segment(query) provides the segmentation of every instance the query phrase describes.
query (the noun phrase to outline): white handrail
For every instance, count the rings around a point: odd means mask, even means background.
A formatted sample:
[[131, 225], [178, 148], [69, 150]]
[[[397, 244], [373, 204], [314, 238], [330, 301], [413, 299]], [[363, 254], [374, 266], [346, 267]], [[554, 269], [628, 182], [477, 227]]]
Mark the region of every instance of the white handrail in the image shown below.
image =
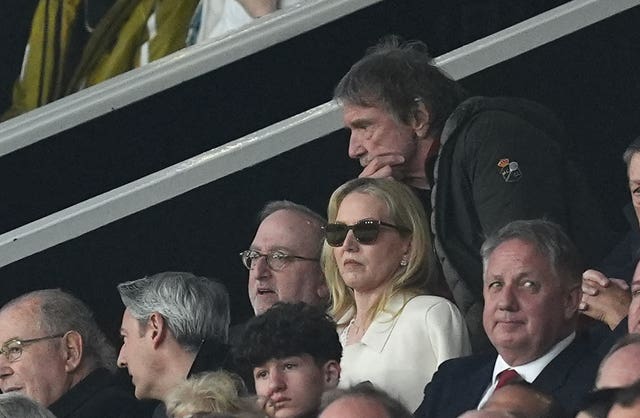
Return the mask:
[[[334, 102], [329, 102], [315, 108], [214, 149], [123, 186], [8, 232], [0, 235], [0, 267], [88, 232], [237, 171], [246, 168], [335, 131], [341, 127], [341, 108]], [[435, 62], [456, 79], [466, 76], [565, 35], [615, 14], [640, 4], [640, 0], [575, 0], [564, 5], [437, 58]], [[509, 47], [512, 39], [523, 49]]]
[[455, 79], [461, 79], [540, 46], [558, 39], [590, 25], [636, 6], [640, 5], [640, 0], [574, 0], [503, 30], [440, 56], [435, 61], [438, 66], [445, 68], [448, 74]]
[[349, 14], [382, 1], [378, 0], [305, 0], [300, 3], [255, 20], [243, 28], [211, 41], [186, 48], [139, 68], [120, 75], [74, 94], [60, 99], [0, 124], [0, 157], [90, 120], [233, 62]]

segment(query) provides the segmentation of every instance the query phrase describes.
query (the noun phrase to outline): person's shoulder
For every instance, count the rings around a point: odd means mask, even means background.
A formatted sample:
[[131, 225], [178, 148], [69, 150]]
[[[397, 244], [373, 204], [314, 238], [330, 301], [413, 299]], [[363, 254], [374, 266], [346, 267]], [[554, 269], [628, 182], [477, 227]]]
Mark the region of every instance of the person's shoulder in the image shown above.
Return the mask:
[[408, 301], [404, 309], [422, 309], [426, 307], [430, 307], [438, 305], [447, 305], [445, 306], [453, 305], [450, 301], [445, 298], [439, 296], [429, 295], [419, 295], [415, 296]]
[[450, 315], [458, 315], [459, 313], [457, 306], [447, 299], [439, 296], [427, 295], [420, 295], [412, 298], [405, 306], [405, 311], [409, 314], [421, 315], [439, 313]]
[[58, 416], [72, 418], [86, 418], [99, 416], [105, 418], [135, 418], [149, 416], [143, 403], [137, 400], [133, 395], [132, 390], [113, 374], [105, 369], [97, 369], [76, 385], [60, 399], [49, 408]]
[[101, 413], [103, 417], [114, 417], [123, 418], [148, 416], [146, 415], [141, 415], [144, 408], [143, 403], [136, 399], [133, 395], [132, 391], [118, 378], [114, 375], [109, 374], [105, 379], [100, 389], [94, 395], [84, 406], [85, 410], [92, 410]]
[[548, 116], [552, 116], [553, 112], [549, 108], [542, 104], [525, 98], [501, 96], [496, 97], [480, 96], [475, 96], [467, 99], [459, 104], [453, 113], [463, 113], [470, 114], [482, 112], [503, 111], [518, 113], [539, 113]]
[[467, 356], [454, 358], [443, 361], [438, 367], [437, 374], [441, 376], [447, 376], [468, 375], [472, 374], [477, 370], [482, 369], [495, 362], [496, 357], [495, 353], [485, 353], [481, 354], [475, 354]]

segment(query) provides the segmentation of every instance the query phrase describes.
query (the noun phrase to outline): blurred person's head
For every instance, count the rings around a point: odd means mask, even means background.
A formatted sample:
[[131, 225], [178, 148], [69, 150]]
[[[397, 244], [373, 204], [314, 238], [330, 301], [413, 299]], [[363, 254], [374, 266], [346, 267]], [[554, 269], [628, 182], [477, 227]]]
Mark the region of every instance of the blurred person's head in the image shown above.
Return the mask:
[[269, 202], [259, 214], [259, 226], [249, 249], [242, 253], [243, 264], [249, 269], [248, 293], [255, 314], [260, 315], [277, 302], [303, 302], [324, 307], [328, 301], [328, 292], [319, 263], [323, 237], [324, 218], [307, 207], [284, 200]]
[[415, 295], [425, 293], [433, 284], [435, 272], [429, 228], [423, 206], [409, 187], [392, 179], [359, 178], [347, 182], [334, 191], [328, 204], [328, 222], [325, 232], [325, 241], [322, 257], [322, 263], [332, 300], [332, 313], [335, 318], [341, 318], [355, 306], [354, 292], [373, 292], [379, 295], [378, 300], [367, 314], [372, 318], [386, 306], [389, 299], [399, 293]]
[[608, 389], [599, 389], [587, 394], [575, 418], [606, 418], [617, 395], [619, 389], [610, 388]]
[[71, 295], [58, 289], [47, 289], [28, 293], [10, 301], [0, 309], [0, 339], [2, 355], [0, 355], [0, 389], [3, 393], [18, 392], [48, 407], [97, 368], [115, 369], [115, 352], [98, 326], [90, 309], [82, 301]]
[[0, 418], [57, 418], [49, 410], [34, 400], [18, 393], [4, 393], [0, 395]]
[[483, 324], [488, 337], [498, 352], [511, 367], [528, 363], [541, 357], [555, 345], [575, 331], [578, 307], [581, 296], [581, 276], [582, 268], [577, 251], [574, 245], [558, 225], [544, 220], [522, 220], [511, 222], [488, 237], [481, 248], [484, 270], [483, 290], [484, 302]]
[[292, 304], [278, 303], [261, 315], [253, 318], [248, 322], [242, 337], [242, 344], [236, 347], [235, 358], [237, 364], [251, 368], [257, 396], [264, 402], [264, 408], [269, 416], [280, 418], [297, 418], [313, 416], [317, 413], [323, 392], [336, 387], [340, 376], [340, 362], [342, 350], [333, 320], [320, 308], [302, 303]]
[[601, 361], [595, 383], [596, 388], [600, 389], [611, 388], [618, 388], [628, 386], [634, 383], [640, 379], [640, 334], [628, 334], [613, 345], [610, 350]]
[[181, 272], [166, 272], [119, 284], [117, 289], [126, 308], [123, 315], [121, 330], [123, 342], [118, 359], [118, 367], [127, 368], [135, 388], [135, 396], [139, 399], [155, 399], [163, 401], [171, 389], [186, 378], [198, 352], [205, 342], [223, 344], [227, 342], [230, 317], [229, 296], [224, 285], [212, 279]]
[[614, 402], [606, 418], [636, 418], [640, 416], [640, 382], [637, 382], [632, 385], [622, 388], [617, 393]]
[[329, 391], [323, 396], [321, 413], [318, 418], [359, 418], [363, 417], [372, 418], [413, 418], [412, 413], [398, 401], [385, 392], [369, 384], [360, 384], [347, 389]]
[[524, 381], [518, 381], [506, 385], [495, 391], [484, 404], [481, 409], [488, 411], [494, 411], [498, 412], [503, 411], [525, 418], [558, 418], [567, 417], [567, 414], [557, 400], [550, 394], [546, 393]]

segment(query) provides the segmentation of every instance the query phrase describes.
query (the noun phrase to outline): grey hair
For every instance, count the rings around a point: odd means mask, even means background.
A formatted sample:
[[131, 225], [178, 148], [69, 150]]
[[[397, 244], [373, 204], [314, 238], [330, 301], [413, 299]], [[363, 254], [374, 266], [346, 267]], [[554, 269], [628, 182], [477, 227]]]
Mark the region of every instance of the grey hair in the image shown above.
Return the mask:
[[35, 401], [19, 393], [14, 392], [10, 393], [0, 394], [0, 418], [56, 418], [53, 413]]
[[467, 94], [459, 84], [450, 78], [433, 63], [425, 43], [418, 41], [405, 42], [397, 36], [388, 36], [367, 51], [366, 55], [352, 66], [334, 89], [334, 98], [339, 102], [366, 107], [380, 106], [392, 115], [397, 122], [407, 124], [411, 122], [419, 104], [423, 104], [429, 114], [429, 134], [440, 135], [446, 121], [455, 108], [466, 98]]
[[225, 286], [220, 282], [204, 277], [199, 277], [187, 272], [163, 272], [140, 279], [119, 284], [117, 288], [124, 304], [130, 311], [132, 316], [139, 321], [141, 328], [145, 328], [149, 317], [155, 312], [159, 313], [164, 318], [170, 331], [180, 345], [189, 352], [197, 352], [204, 340], [216, 340], [225, 344], [228, 340], [228, 330], [230, 322], [230, 316], [229, 295]]
[[628, 169], [632, 158], [636, 153], [640, 153], [640, 137], [639, 137], [635, 139], [627, 146], [627, 147], [624, 152], [622, 158]]
[[317, 257], [319, 257], [322, 249], [322, 245], [324, 241], [324, 232], [322, 228], [326, 225], [327, 222], [325, 218], [311, 209], [303, 205], [286, 200], [280, 200], [276, 201], [271, 201], [266, 204], [259, 213], [258, 218], [258, 223], [262, 223], [267, 217], [278, 211], [283, 210], [289, 211], [297, 213], [310, 220], [314, 223], [316, 228], [314, 228], [318, 244], [316, 249], [315, 249]]
[[369, 382], [364, 382], [345, 389], [335, 389], [324, 393], [321, 400], [321, 405], [320, 412], [324, 411], [331, 403], [340, 399], [347, 398], [362, 398], [371, 400], [382, 406], [387, 414], [388, 418], [413, 418], [413, 414], [400, 402], [381, 389], [375, 387]]
[[577, 248], [558, 224], [542, 219], [533, 219], [531, 220], [517, 220], [509, 223], [488, 237], [483, 244], [480, 251], [483, 262], [484, 273], [486, 274], [488, 259], [496, 248], [505, 242], [514, 239], [522, 240], [534, 246], [540, 255], [544, 256], [548, 261], [552, 271], [555, 276], [569, 286], [579, 285], [581, 283], [582, 263]]
[[40, 311], [39, 326], [47, 335], [63, 334], [69, 331], [74, 331], [81, 335], [83, 347], [83, 361], [91, 371], [97, 368], [105, 368], [113, 372], [116, 367], [116, 357], [115, 350], [95, 320], [92, 312], [86, 304], [74, 296], [59, 289], [46, 289], [34, 291], [20, 296], [5, 305], [2, 310], [30, 300], [35, 300]]

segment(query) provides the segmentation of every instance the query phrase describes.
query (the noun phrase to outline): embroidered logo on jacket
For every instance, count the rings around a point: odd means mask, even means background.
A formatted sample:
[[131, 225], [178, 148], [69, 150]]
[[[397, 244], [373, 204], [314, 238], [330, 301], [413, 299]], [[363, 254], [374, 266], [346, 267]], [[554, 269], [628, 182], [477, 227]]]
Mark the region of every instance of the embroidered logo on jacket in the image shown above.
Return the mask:
[[500, 169], [500, 173], [505, 181], [506, 182], [516, 182], [520, 180], [522, 176], [522, 173], [519, 167], [519, 164], [515, 161], [511, 161], [507, 158], [504, 158], [499, 161], [497, 165]]

